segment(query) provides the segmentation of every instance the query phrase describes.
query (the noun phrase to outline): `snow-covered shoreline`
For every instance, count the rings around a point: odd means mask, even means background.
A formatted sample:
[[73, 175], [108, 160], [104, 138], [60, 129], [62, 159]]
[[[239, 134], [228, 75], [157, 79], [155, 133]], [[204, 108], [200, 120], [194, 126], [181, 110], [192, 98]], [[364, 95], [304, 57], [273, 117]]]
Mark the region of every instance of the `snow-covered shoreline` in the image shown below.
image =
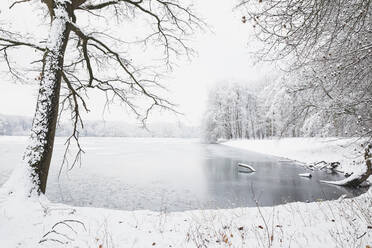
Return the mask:
[[273, 207], [251, 208], [240, 208], [225, 210], [211, 210], [178, 212], [126, 211], [92, 208], [82, 208], [50, 203], [45, 198], [35, 198], [27, 199], [0, 196], [0, 238], [4, 247], [126, 247], [268, 247], [269, 242], [274, 247], [365, 247], [372, 243], [372, 207], [371, 202], [372, 190], [357, 198], [323, 202], [307, 203], [293, 203]]
[[[36, 197], [26, 198], [21, 194], [7, 194], [5, 190], [0, 190], [0, 238], [3, 246], [8, 248], [17, 247], [82, 247], [114, 248], [129, 247], [270, 247], [339, 247], [368, 247], [372, 242], [372, 189], [366, 193], [353, 199], [341, 199], [333, 201], [306, 203], [296, 202], [278, 206], [211, 210], [198, 210], [181, 212], [127, 211], [82, 207], [75, 207], [62, 204], [51, 203], [44, 197]], [[344, 156], [335, 154], [326, 157], [315, 151], [326, 152], [333, 149], [314, 145], [319, 141], [314, 141], [309, 152], [315, 159], [331, 159]], [[265, 148], [269, 151], [269, 142], [275, 147], [274, 142], [268, 141], [256, 142], [257, 146], [251, 141], [230, 141], [225, 144], [242, 147], [249, 143], [257, 149]], [[292, 151], [304, 149], [305, 145], [301, 146], [299, 142]], [[278, 154], [272, 154], [287, 157], [277, 145]], [[304, 150], [302, 156], [306, 158]]]
[[[280, 138], [282, 139], [276, 138], [275, 139], [253, 140], [232, 140], [224, 142], [221, 144], [233, 147], [271, 155], [285, 158], [297, 161], [304, 164], [312, 164], [323, 161], [328, 162], [340, 162], [340, 170], [350, 173], [359, 169], [360, 165], [358, 162], [363, 162], [363, 154], [358, 152], [362, 152], [361, 145], [361, 140], [356, 138]], [[369, 179], [371, 182], [371, 177]]]
[[324, 160], [325, 161], [349, 161], [353, 158], [347, 156], [347, 152], [352, 151], [358, 144], [357, 140], [352, 138], [279, 138], [274, 139], [252, 140], [233, 140], [227, 141], [222, 144], [242, 149], [246, 149], [251, 151], [268, 154], [280, 157], [284, 157], [290, 159], [305, 163], [311, 163]]

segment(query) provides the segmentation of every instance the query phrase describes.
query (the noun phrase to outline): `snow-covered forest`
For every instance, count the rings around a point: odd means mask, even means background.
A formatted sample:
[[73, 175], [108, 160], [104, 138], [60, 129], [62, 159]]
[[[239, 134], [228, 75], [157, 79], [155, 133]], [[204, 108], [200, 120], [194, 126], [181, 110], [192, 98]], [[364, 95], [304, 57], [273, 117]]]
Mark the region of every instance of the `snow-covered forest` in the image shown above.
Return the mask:
[[[344, 93], [338, 93], [334, 98], [322, 95], [326, 92], [319, 88], [323, 92], [315, 92], [311, 85], [301, 88], [303, 83], [300, 77], [285, 75], [272, 82], [262, 82], [260, 87], [247, 83], [231, 82], [227, 81], [218, 83], [210, 90], [208, 98], [207, 107], [203, 123], [204, 138], [211, 143], [220, 139], [259, 139], [275, 137], [368, 137], [372, 130], [372, 109], [370, 105], [372, 98], [371, 88], [357, 90], [353, 89], [353, 95], [358, 94], [357, 99], [352, 99], [348, 90]], [[340, 103], [350, 105], [342, 109]]]
[[257, 58], [283, 62], [281, 66], [286, 72], [261, 90], [253, 92], [249, 87], [236, 84], [228, 86], [220, 85], [210, 93], [205, 123], [207, 139], [214, 140], [218, 138], [258, 138], [274, 136], [349, 136], [372, 137], [372, 86], [371, 81], [372, 73], [371, 18], [369, 1], [360, 0], [352, 2], [344, 1], [337, 3], [330, 1], [318, 3], [298, 1], [289, 2], [273, 1], [243, 2], [239, 5], [246, 10], [247, 16], [242, 16], [242, 21], [252, 26], [258, 39], [263, 42]]
[[219, 83], [213, 88], [209, 94], [207, 109], [205, 116], [204, 125], [205, 138], [209, 141], [214, 142], [219, 138], [230, 139], [236, 139], [240, 138], [255, 139], [263, 138], [269, 136], [273, 136], [270, 132], [270, 120], [266, 124], [266, 117], [264, 112], [264, 107], [258, 94], [250, 89], [246, 84]]

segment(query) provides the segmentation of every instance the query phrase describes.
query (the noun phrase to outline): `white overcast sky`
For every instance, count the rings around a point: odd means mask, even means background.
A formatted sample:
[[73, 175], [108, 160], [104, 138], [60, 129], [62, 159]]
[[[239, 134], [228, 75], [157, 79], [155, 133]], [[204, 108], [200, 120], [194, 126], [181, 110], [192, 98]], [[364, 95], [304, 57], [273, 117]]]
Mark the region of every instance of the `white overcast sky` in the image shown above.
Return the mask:
[[[241, 21], [241, 13], [233, 12], [234, 0], [195, 0], [195, 6], [198, 12], [212, 28], [214, 32], [208, 32], [195, 37], [194, 49], [199, 53], [190, 63], [183, 62], [168, 75], [166, 83], [170, 91], [170, 97], [178, 106], [178, 110], [184, 113], [183, 117], [168, 113], [153, 113], [151, 121], [167, 121], [171, 122], [179, 121], [198, 126], [202, 118], [205, 107], [208, 90], [213, 84], [224, 80], [244, 82], [249, 84], [267, 77], [271, 74], [271, 66], [253, 66], [251, 53], [255, 48], [248, 22], [244, 25]], [[3, 79], [0, 83], [0, 114], [32, 116], [35, 108], [37, 93], [37, 86], [15, 84]], [[95, 98], [95, 106], [86, 118], [93, 120], [110, 120], [132, 122], [120, 106], [113, 106], [103, 114], [103, 104], [104, 100]], [[6, 1], [2, 1], [1, 5], [6, 5]]]

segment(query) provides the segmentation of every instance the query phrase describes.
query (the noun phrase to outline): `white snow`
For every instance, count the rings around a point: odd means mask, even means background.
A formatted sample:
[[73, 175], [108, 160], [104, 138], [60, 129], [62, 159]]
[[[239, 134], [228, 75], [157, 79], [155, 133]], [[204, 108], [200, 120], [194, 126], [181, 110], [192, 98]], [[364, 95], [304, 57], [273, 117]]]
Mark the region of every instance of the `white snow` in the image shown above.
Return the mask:
[[[349, 160], [350, 158], [346, 157], [348, 150], [355, 148], [354, 140], [349, 138], [341, 139], [343, 138], [280, 138], [275, 139], [251, 140], [231, 140], [222, 144], [239, 148], [286, 158], [299, 161], [306, 163], [311, 163], [321, 161], [340, 161]], [[349, 149], [345, 150], [348, 146], [350, 145]]]
[[248, 169], [252, 172], [256, 172], [256, 171], [252, 166], [242, 163], [238, 163], [238, 166], [240, 166], [244, 168]]
[[[260, 153], [264, 153], [297, 161], [304, 164], [317, 166], [315, 164], [322, 161], [329, 162], [340, 162], [340, 166], [339, 170], [357, 175], [358, 175], [366, 169], [363, 154], [364, 152], [361, 146], [362, 140], [354, 138], [282, 138], [278, 139], [250, 140], [233, 140], [222, 143], [222, 144], [242, 149], [244, 149]], [[325, 166], [321, 162], [318, 167]]]
[[331, 202], [301, 203], [293, 203], [275, 207], [253, 208], [241, 208], [226, 210], [213, 210], [180, 212], [122, 211], [102, 209], [73, 207], [60, 204], [52, 204], [42, 197], [25, 199], [4, 195], [0, 195], [0, 239], [3, 247], [98, 247], [228, 247], [268, 247], [268, 242], [272, 243], [272, 247], [365, 247], [372, 243], [372, 232], [370, 228], [372, 216], [372, 207], [371, 202], [372, 190], [355, 199], [342, 199]]
[[299, 176], [304, 177], [312, 178], [310, 177], [312, 177], [311, 173], [303, 173], [299, 174]]

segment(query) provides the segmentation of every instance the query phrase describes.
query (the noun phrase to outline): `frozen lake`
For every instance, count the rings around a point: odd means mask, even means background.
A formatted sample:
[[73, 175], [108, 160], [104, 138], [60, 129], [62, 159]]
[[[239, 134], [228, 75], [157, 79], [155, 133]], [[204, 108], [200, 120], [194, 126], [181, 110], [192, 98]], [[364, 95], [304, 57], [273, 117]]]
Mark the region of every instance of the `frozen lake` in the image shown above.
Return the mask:
[[[159, 211], [174, 211], [194, 209], [227, 208], [255, 206], [255, 199], [263, 206], [274, 205], [295, 201], [315, 201], [319, 199], [336, 199], [343, 194], [356, 195], [363, 192], [318, 183], [319, 179], [330, 180], [338, 180], [340, 176], [317, 172], [313, 173], [313, 179], [301, 178], [297, 174], [307, 172], [304, 168], [297, 165], [292, 161], [220, 145], [208, 145], [199, 143], [198, 140], [180, 139], [136, 138], [90, 138], [82, 138], [83, 147], [86, 152], [83, 156], [83, 162], [81, 167], [77, 166], [70, 171], [64, 170], [58, 180], [58, 172], [64, 150], [65, 138], [57, 138], [47, 189], [47, 196], [52, 201], [65, 203], [77, 206], [90, 206], [129, 210], [148, 209]], [[6, 180], [15, 164], [19, 163], [26, 143], [26, 137], [0, 137], [0, 186]], [[247, 163], [256, 168], [257, 172], [250, 174], [239, 172], [238, 162]]]

